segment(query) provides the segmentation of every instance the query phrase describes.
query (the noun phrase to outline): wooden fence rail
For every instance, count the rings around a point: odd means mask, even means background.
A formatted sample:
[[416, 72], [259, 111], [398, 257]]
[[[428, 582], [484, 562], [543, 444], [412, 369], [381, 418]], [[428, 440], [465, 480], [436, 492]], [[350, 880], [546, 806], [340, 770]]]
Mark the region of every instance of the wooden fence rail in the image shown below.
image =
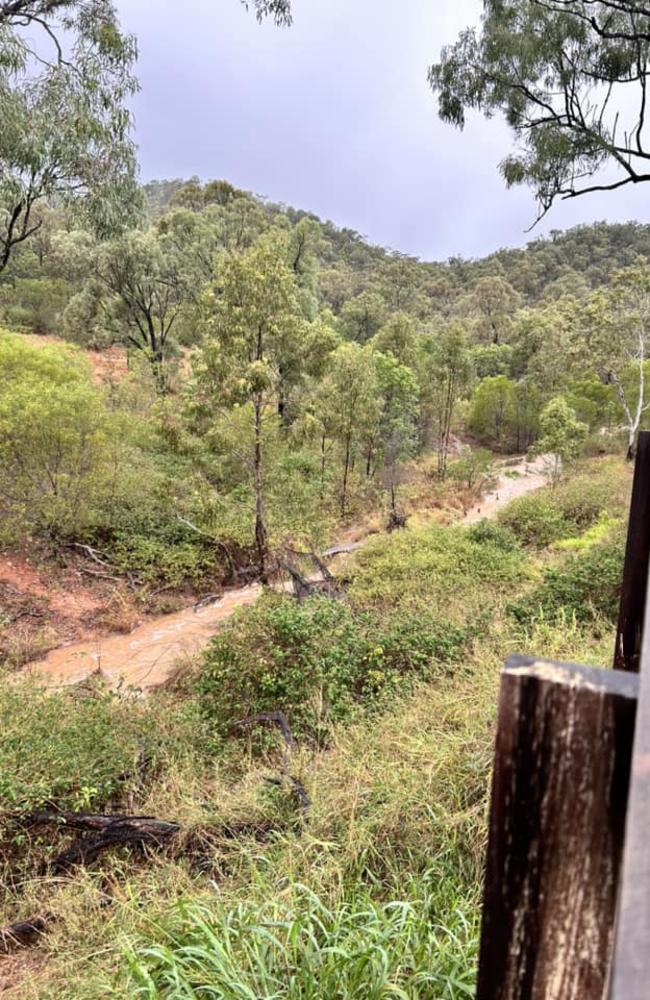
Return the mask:
[[650, 600], [646, 611], [650, 549], [650, 433], [643, 433], [639, 441], [630, 516], [613, 671], [522, 657], [510, 658], [502, 672], [493, 778], [478, 981], [478, 1000], [650, 1000], [650, 627], [644, 631], [644, 621], [650, 622]]

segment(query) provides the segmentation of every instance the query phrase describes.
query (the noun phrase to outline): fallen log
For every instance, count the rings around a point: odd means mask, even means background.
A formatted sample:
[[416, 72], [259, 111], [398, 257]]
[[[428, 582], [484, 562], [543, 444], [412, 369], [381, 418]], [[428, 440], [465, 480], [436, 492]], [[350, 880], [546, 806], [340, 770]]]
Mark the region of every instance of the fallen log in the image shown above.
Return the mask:
[[12, 816], [10, 821], [22, 830], [49, 825], [80, 831], [85, 835], [78, 838], [67, 848], [43, 865], [45, 871], [60, 873], [79, 865], [93, 862], [98, 856], [111, 848], [119, 846], [160, 848], [181, 831], [179, 823], [160, 820], [153, 817], [116, 814], [112, 815], [80, 813], [50, 809], [37, 811], [28, 814]]
[[326, 550], [324, 550], [322, 554], [324, 558], [332, 558], [340, 554], [349, 554], [362, 548], [364, 544], [361, 540], [357, 542], [349, 543], [342, 543], [334, 546]]
[[305, 599], [316, 594], [324, 594], [331, 597], [342, 597], [340, 588], [336, 579], [330, 572], [322, 561], [314, 553], [299, 553], [304, 556], [308, 556], [314, 561], [323, 579], [305, 576], [300, 570], [288, 557], [280, 566], [290, 575], [293, 589], [293, 596], [300, 602]]
[[56, 873], [64, 872], [78, 865], [92, 863], [101, 854], [113, 847], [119, 846], [160, 848], [180, 832], [180, 824], [144, 818], [137, 819], [127, 818], [112, 822], [99, 833], [79, 838], [66, 850], [57, 855], [48, 863], [47, 868]]
[[[118, 814], [92, 814], [47, 808], [23, 814], [15, 814], [4, 818], [21, 830], [28, 830], [52, 825], [83, 833], [70, 846], [43, 865], [43, 874], [61, 873], [69, 874], [76, 866], [92, 862], [100, 855], [112, 847], [118, 846], [162, 848], [183, 832], [181, 825], [175, 822], [159, 820], [153, 817]], [[0, 928], [0, 956], [19, 948], [34, 946], [57, 919], [54, 914], [47, 913]], [[283, 827], [269, 820], [255, 822], [228, 823], [209, 831], [211, 841], [217, 840], [232, 841], [251, 836], [260, 843], [265, 843], [273, 833]], [[280, 727], [287, 744], [287, 750], [296, 745], [283, 712], [260, 714], [241, 723], [270, 722]], [[290, 783], [303, 813], [307, 812], [310, 804], [308, 795], [299, 779], [283, 773]], [[195, 830], [181, 845], [182, 854], [192, 853], [192, 847], [197, 847], [197, 834]], [[207, 856], [198, 856], [200, 870], [211, 870], [213, 863]]]
[[52, 915], [46, 913], [24, 921], [20, 921], [0, 928], [0, 954], [6, 955], [19, 948], [28, 947], [36, 943], [38, 939], [46, 933], [54, 919]]

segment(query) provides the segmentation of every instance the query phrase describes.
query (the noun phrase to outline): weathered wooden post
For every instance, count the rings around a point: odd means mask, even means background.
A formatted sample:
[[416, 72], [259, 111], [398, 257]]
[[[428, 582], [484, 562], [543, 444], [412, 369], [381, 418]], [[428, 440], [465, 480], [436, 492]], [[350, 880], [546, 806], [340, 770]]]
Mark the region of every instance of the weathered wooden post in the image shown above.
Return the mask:
[[619, 866], [622, 851], [638, 681], [633, 674], [516, 657], [509, 660], [502, 674], [494, 771], [477, 1000], [599, 1000], [606, 995], [612, 949]]
[[639, 435], [630, 512], [614, 661], [614, 668], [638, 672], [643, 632], [648, 574], [650, 566], [650, 432], [644, 431]]
[[[611, 982], [610, 1000], [647, 1000], [650, 995], [650, 627], [646, 627], [642, 646], [639, 700], [632, 762], [631, 781], [625, 838], [624, 857], [620, 888], [620, 899]], [[649, 592], [645, 620], [650, 624], [650, 596]]]

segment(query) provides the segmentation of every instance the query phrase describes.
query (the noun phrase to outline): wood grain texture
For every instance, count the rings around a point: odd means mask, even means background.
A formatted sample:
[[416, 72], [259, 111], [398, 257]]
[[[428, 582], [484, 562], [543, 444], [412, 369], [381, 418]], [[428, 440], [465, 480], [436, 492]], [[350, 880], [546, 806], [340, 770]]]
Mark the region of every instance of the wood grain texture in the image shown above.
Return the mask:
[[621, 595], [614, 659], [615, 669], [639, 672], [648, 575], [650, 564], [650, 432], [640, 432], [636, 458]]
[[613, 940], [613, 932], [639, 679], [633, 674], [516, 657], [509, 660], [502, 674], [492, 796], [477, 1000], [600, 1000], [606, 993]]
[[[646, 628], [643, 642], [639, 697], [632, 766], [632, 770], [620, 895], [620, 907], [613, 965], [611, 1000], [647, 1000], [650, 995], [650, 628]], [[646, 621], [650, 621], [650, 606], [646, 612]]]

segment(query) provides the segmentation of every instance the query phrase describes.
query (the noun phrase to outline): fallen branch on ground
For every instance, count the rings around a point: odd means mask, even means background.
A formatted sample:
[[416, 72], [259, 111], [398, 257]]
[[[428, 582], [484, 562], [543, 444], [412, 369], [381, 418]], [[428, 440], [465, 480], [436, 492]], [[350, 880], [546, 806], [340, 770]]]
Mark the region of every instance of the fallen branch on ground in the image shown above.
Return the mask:
[[65, 547], [77, 550], [82, 553], [96, 564], [102, 568], [101, 570], [94, 570], [88, 567], [80, 566], [80, 572], [99, 579], [104, 579], [116, 583], [121, 583], [125, 579], [128, 585], [132, 589], [141, 585], [141, 580], [139, 580], [136, 574], [128, 570], [124, 572], [122, 577], [106, 571], [114, 570], [114, 568], [105, 554], [84, 543], [70, 542]]
[[20, 829], [32, 829], [39, 826], [50, 825], [81, 831], [87, 835], [80, 837], [44, 865], [44, 871], [63, 872], [81, 864], [90, 863], [107, 850], [116, 846], [131, 846], [160, 848], [181, 831], [179, 823], [160, 820], [153, 817], [141, 816], [92, 814], [53, 810], [41, 810], [24, 815], [12, 816], [12, 820]]
[[95, 578], [107, 580], [118, 583], [121, 582], [121, 578], [117, 576], [99, 571], [93, 570], [87, 567], [81, 567], [79, 571]]
[[31, 946], [47, 931], [54, 918], [52, 914], [45, 914], [26, 920], [17, 922], [0, 928], [0, 954], [7, 955], [18, 948]]
[[298, 745], [291, 731], [287, 718], [281, 710], [272, 712], [260, 712], [234, 723], [234, 728], [252, 727], [257, 724], [270, 724], [276, 726], [280, 731], [284, 739], [285, 747], [282, 765], [279, 770], [281, 776], [280, 780], [273, 778], [266, 778], [267, 783], [282, 787], [284, 780], [288, 781], [299, 804], [303, 817], [308, 814], [311, 804], [309, 795], [302, 781], [294, 775], [290, 774], [288, 770], [292, 750], [296, 749]]
[[85, 553], [88, 557], [99, 565], [107, 568], [111, 568], [109, 561], [105, 558], [103, 553], [100, 553], [95, 549], [89, 545], [82, 543], [72, 542], [67, 544], [69, 548], [77, 549]]

